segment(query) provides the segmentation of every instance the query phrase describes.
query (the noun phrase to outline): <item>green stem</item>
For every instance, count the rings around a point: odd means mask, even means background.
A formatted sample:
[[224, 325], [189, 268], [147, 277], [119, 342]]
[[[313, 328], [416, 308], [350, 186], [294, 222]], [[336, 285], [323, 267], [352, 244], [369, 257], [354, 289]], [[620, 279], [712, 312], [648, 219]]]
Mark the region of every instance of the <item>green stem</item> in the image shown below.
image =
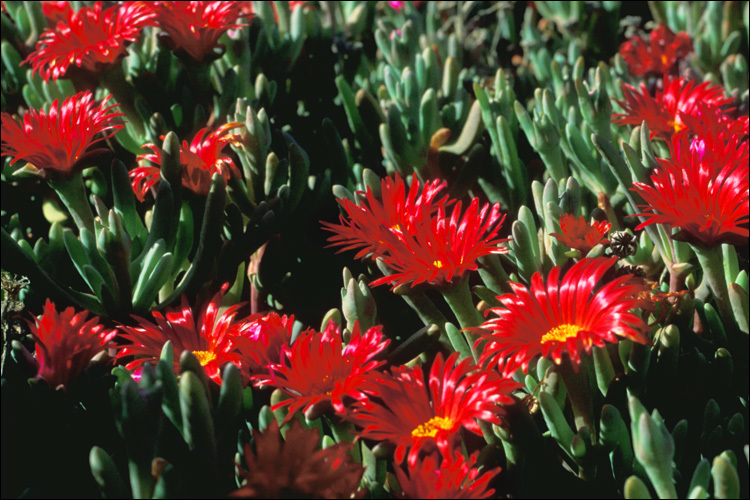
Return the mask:
[[[337, 416], [323, 416], [331, 429], [335, 443], [353, 443], [356, 437], [354, 425], [341, 419]], [[355, 443], [351, 451], [351, 456], [356, 462], [361, 463], [362, 461], [362, 456], [360, 447]]]
[[135, 90], [127, 81], [121, 63], [117, 63], [110, 69], [99, 74], [99, 82], [115, 99], [119, 105], [120, 110], [125, 113], [128, 122], [141, 138], [145, 136], [145, 128], [140, 114], [137, 110], [135, 104], [135, 99], [136, 95]]
[[182, 60], [186, 70], [185, 73], [191, 88], [192, 94], [194, 98], [208, 109], [211, 105], [213, 96], [215, 93], [210, 77], [210, 71], [211, 63], [204, 62], [198, 63], [188, 56]]
[[705, 248], [694, 245], [691, 245], [697, 256], [704, 273], [704, 281], [707, 282], [716, 302], [717, 308], [722, 320], [734, 323], [734, 316], [730, 302], [729, 297], [728, 289], [725, 276], [721, 247]]
[[477, 421], [486, 442], [491, 445], [499, 446], [498, 438], [493, 431], [491, 422], [479, 419]]
[[481, 313], [478, 312], [472, 298], [471, 292], [467, 279], [464, 279], [459, 282], [441, 289], [443, 296], [458, 320], [459, 324], [463, 328], [479, 327], [483, 320]]
[[404, 301], [415, 311], [424, 324], [428, 326], [435, 323], [440, 329], [439, 341], [443, 346], [452, 351], [452, 345], [446, 332], [445, 325], [448, 321], [443, 314], [427, 296], [422, 291], [401, 296]]
[[595, 435], [595, 429], [593, 417], [593, 406], [589, 381], [586, 358], [581, 358], [581, 366], [574, 367], [569, 357], [564, 356], [561, 363], [556, 369], [563, 379], [571, 405], [577, 430], [587, 426], [592, 435]]
[[595, 347], [593, 349], [593, 355], [596, 379], [597, 385], [602, 395], [606, 396], [610, 385], [615, 376], [614, 368], [607, 347]]
[[499, 255], [491, 254], [479, 258], [480, 267], [478, 271], [485, 285], [497, 295], [501, 295], [505, 293], [512, 293], [512, 289], [508, 284], [510, 278], [502, 266]]
[[69, 178], [61, 176], [47, 182], [55, 190], [64, 204], [68, 209], [74, 221], [79, 229], [87, 228], [95, 235], [94, 216], [85, 189], [82, 173], [76, 170]]
[[465, 329], [479, 326], [483, 320], [482, 315], [478, 312], [474, 303], [467, 279], [466, 278], [453, 285], [440, 289], [443, 296], [455, 315], [471, 348], [472, 354], [476, 362], [477, 356], [475, 343], [478, 337]]

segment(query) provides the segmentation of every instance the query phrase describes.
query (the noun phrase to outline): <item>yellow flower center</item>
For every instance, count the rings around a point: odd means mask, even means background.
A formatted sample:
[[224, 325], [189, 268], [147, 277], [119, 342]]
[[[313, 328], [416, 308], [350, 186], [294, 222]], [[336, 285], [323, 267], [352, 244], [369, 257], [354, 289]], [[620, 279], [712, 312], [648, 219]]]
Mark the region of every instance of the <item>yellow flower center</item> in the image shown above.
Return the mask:
[[675, 133], [677, 133], [687, 128], [687, 126], [679, 122], [675, 121], [668, 121], [667, 124], [673, 128]]
[[202, 366], [204, 366], [210, 362], [216, 359], [216, 354], [210, 351], [192, 351]]
[[579, 326], [570, 324], [564, 324], [555, 327], [546, 333], [541, 339], [542, 344], [552, 341], [564, 342], [567, 338], [575, 337], [581, 329]]
[[413, 437], [435, 437], [439, 430], [450, 430], [454, 427], [455, 423], [451, 418], [437, 417], [433, 417], [424, 424], [420, 425], [411, 432]]
[[443, 266], [442, 262], [439, 260], [435, 260], [432, 265], [439, 269], [441, 269]]
[[397, 223], [390, 227], [393, 229], [397, 231], [401, 231], [401, 228], [399, 224]]
[[663, 65], [667, 65], [668, 61], [666, 54], [662, 54], [661, 57], [661, 61]]

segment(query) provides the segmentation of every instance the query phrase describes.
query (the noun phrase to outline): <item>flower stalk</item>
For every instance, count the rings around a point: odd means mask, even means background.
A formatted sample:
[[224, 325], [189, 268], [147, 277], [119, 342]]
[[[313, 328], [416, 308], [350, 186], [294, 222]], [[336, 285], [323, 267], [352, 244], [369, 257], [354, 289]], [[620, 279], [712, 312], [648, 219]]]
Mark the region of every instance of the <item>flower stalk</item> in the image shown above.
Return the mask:
[[724, 321], [729, 321], [733, 322], [734, 314], [731, 306], [727, 284], [725, 276], [723, 259], [721, 246], [717, 246], [710, 248], [697, 245], [691, 245], [697, 256], [704, 273], [704, 282], [706, 282], [714, 297], [720, 315]]
[[573, 366], [569, 356], [564, 356], [561, 363], [556, 368], [563, 380], [567, 389], [567, 394], [570, 401], [577, 430], [587, 427], [593, 436], [595, 433], [595, 428], [593, 414], [593, 404], [591, 394], [591, 388], [589, 383], [590, 377], [588, 366], [588, 358], [583, 357], [579, 367]]
[[64, 204], [68, 209], [75, 223], [79, 230], [85, 228], [94, 233], [95, 229], [93, 212], [89, 203], [84, 184], [82, 173], [78, 170], [73, 172], [71, 176], [65, 176], [61, 175], [49, 180], [49, 184], [56, 192]]
[[476, 361], [478, 359], [475, 344], [477, 337], [466, 329], [477, 327], [483, 320], [482, 316], [477, 310], [472, 299], [472, 295], [467, 278], [463, 278], [453, 285], [442, 288], [441, 292], [446, 301], [457, 318], [467, 342], [471, 348], [472, 355]]
[[128, 123], [141, 138], [145, 137], [145, 130], [142, 118], [135, 105], [136, 96], [135, 89], [127, 82], [121, 62], [113, 65], [109, 70], [99, 73], [99, 82], [115, 99], [119, 105], [119, 109], [124, 112]]

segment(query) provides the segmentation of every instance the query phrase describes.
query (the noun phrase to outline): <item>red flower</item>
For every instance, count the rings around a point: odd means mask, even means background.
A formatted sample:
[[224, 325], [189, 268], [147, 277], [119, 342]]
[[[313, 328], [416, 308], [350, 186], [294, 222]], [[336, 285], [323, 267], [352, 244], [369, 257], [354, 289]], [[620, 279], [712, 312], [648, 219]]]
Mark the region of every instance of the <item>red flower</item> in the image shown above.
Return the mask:
[[584, 217], [578, 217], [568, 214], [563, 214], [560, 218], [560, 225], [563, 234], [551, 233], [559, 242], [569, 248], [578, 250], [583, 257], [596, 245], [606, 242], [606, 235], [612, 225], [606, 221], [587, 223]]
[[158, 21], [160, 26], [168, 35], [166, 39], [173, 50], [183, 50], [198, 62], [202, 62], [206, 55], [217, 46], [219, 38], [228, 30], [240, 28], [245, 25], [235, 23], [239, 17], [243, 16], [244, 2], [232, 1], [184, 1], [178, 2], [159, 2], [158, 13]]
[[299, 421], [294, 420], [286, 433], [286, 440], [282, 442], [277, 422], [273, 419], [268, 428], [262, 432], [253, 431], [254, 452], [249, 444], [244, 444], [244, 456], [247, 470], [239, 473], [243, 479], [242, 487], [228, 495], [232, 497], [259, 498], [349, 498], [361, 496], [357, 492], [364, 470], [361, 464], [353, 463], [350, 454], [353, 443], [339, 443], [323, 449], [318, 449], [320, 438], [317, 429], [303, 429]]
[[620, 336], [642, 343], [648, 343], [648, 327], [640, 317], [630, 312], [641, 304], [637, 297], [643, 286], [630, 283], [628, 274], [596, 288], [601, 279], [616, 264], [616, 258], [584, 258], [570, 268], [560, 282], [561, 267], [553, 267], [545, 284], [539, 272], [533, 275], [530, 289], [521, 284], [509, 282], [515, 293], [498, 296], [502, 306], [489, 309], [496, 317], [488, 320], [475, 331], [488, 341], [481, 356], [481, 362], [490, 365], [497, 363], [506, 376], [511, 376], [520, 366], [526, 371], [530, 360], [537, 355], [551, 356], [555, 363], [560, 364], [564, 352], [568, 353], [575, 367], [580, 363], [580, 350], [590, 353], [593, 345], [604, 346], [606, 342], [616, 342]]
[[352, 413], [348, 416], [356, 425], [364, 427], [359, 436], [377, 440], [386, 440], [396, 445], [395, 460], [401, 463], [408, 453], [408, 466], [414, 468], [420, 451], [432, 452], [437, 447], [444, 456], [449, 456], [458, 439], [458, 431], [462, 427], [477, 434], [481, 434], [476, 418], [499, 424], [500, 405], [512, 402], [508, 394], [519, 385], [508, 379], [501, 379], [497, 372], [480, 370], [467, 358], [457, 364], [458, 354], [454, 353], [444, 362], [441, 354], [437, 355], [426, 382], [421, 367], [395, 369], [390, 373], [373, 372], [360, 389], [370, 397], [354, 403]]
[[408, 475], [397, 463], [393, 466], [402, 491], [401, 498], [422, 499], [429, 499], [449, 498], [454, 499], [480, 499], [489, 498], [494, 495], [495, 490], [489, 487], [489, 483], [500, 473], [500, 467], [480, 473], [480, 469], [475, 468], [478, 452], [471, 455], [467, 461], [460, 452], [456, 451], [450, 459], [443, 457], [439, 466], [436, 454], [427, 455], [422, 459], [417, 461], [414, 467], [409, 467]]
[[637, 229], [656, 223], [666, 224], [683, 230], [674, 237], [713, 247], [722, 243], [739, 244], [746, 243], [748, 238], [749, 200], [748, 190], [750, 161], [748, 142], [743, 136], [736, 135], [728, 137], [719, 129], [715, 134], [695, 138], [688, 147], [686, 137], [674, 137], [671, 146], [672, 159], [658, 159], [659, 166], [651, 176], [652, 186], [637, 182], [632, 189], [638, 192], [647, 204], [638, 207], [645, 211], [635, 215], [649, 217]]
[[243, 376], [268, 374], [267, 365], [272, 364], [279, 364], [281, 357], [281, 348], [291, 340], [294, 320], [293, 316], [279, 316], [275, 311], [264, 316], [260, 314], [249, 317], [241, 328], [234, 332], [234, 337], [233, 341], [237, 347]]
[[59, 22], [65, 23], [72, 16], [73, 11], [69, 1], [42, 1], [41, 6], [42, 12], [46, 19], [50, 27], [54, 27]]
[[632, 37], [620, 46], [619, 52], [625, 61], [631, 74], [635, 76], [640, 76], [651, 73], [660, 76], [671, 73], [675, 68], [678, 61], [686, 57], [693, 49], [690, 37], [686, 32], [680, 32], [675, 35], [665, 24], [660, 23], [657, 28], [651, 31], [649, 43], [637, 35]]
[[409, 195], [405, 199], [402, 181], [397, 174], [395, 186], [388, 178], [382, 182], [382, 202], [378, 201], [369, 190], [362, 206], [346, 201], [340, 202], [349, 216], [349, 223], [341, 217], [341, 225], [323, 223], [325, 228], [337, 234], [330, 238], [333, 246], [344, 246], [344, 250], [362, 248], [355, 257], [360, 258], [371, 253], [373, 259], [381, 259], [394, 273], [374, 281], [373, 285], [389, 283], [395, 286], [410, 283], [414, 285], [424, 282], [442, 284], [461, 277], [465, 271], [477, 269], [476, 260], [482, 256], [495, 253], [507, 253], [507, 248], [497, 247], [501, 243], [509, 240], [496, 237], [504, 218], [500, 213], [499, 204], [486, 204], [480, 210], [478, 198], [473, 200], [463, 215], [461, 202], [457, 203], [449, 218], [445, 213], [445, 207], [450, 204], [445, 197], [437, 198], [437, 193], [445, 184], [434, 181], [426, 185], [421, 194], [417, 195], [419, 184], [414, 176]]
[[[110, 95], [98, 105], [93, 104], [93, 94], [87, 91], [68, 98], [60, 106], [57, 100], [53, 101], [48, 111], [29, 109], [20, 124], [7, 113], [2, 112], [2, 155], [13, 156], [12, 164], [19, 160], [27, 162], [39, 170], [38, 174], [43, 177], [48, 177], [54, 173], [69, 175], [74, 171], [85, 166], [90, 157], [102, 150], [89, 151], [90, 147], [107, 138], [112, 136], [124, 126], [119, 119], [124, 114], [116, 111], [118, 104], [108, 105]], [[108, 132], [97, 139], [94, 138], [99, 132]]]
[[292, 418], [299, 409], [306, 411], [317, 404], [330, 402], [336, 412], [344, 413], [343, 397], [348, 396], [356, 398], [360, 397], [359, 389], [366, 373], [376, 369], [385, 362], [372, 359], [386, 347], [390, 341], [383, 340], [381, 327], [374, 327], [361, 334], [359, 324], [355, 321], [349, 345], [343, 346], [338, 325], [331, 320], [323, 333], [311, 332], [297, 339], [291, 346], [283, 346], [280, 363], [267, 365], [270, 375], [254, 377], [258, 386], [271, 385], [279, 388], [292, 397], [275, 405], [272, 410], [289, 405], [289, 411], [286, 421]]
[[416, 224], [423, 218], [423, 214], [433, 215], [440, 205], [446, 204], [447, 195], [439, 193], [447, 186], [445, 181], [434, 180], [426, 183], [420, 193], [420, 183], [414, 173], [408, 194], [403, 180], [397, 172], [394, 179], [387, 177], [381, 181], [381, 199], [378, 199], [368, 186], [366, 193], [361, 191], [356, 194], [365, 196], [360, 205], [356, 204], [347, 199], [336, 200], [347, 214], [348, 220], [341, 216], [339, 225], [326, 222], [321, 222], [326, 230], [336, 233], [328, 239], [330, 246], [343, 246], [338, 252], [361, 248], [354, 258], [362, 258], [372, 254], [376, 257], [384, 255], [388, 250], [381, 238], [382, 228], [397, 233], [413, 231]]
[[116, 334], [116, 330], [108, 330], [102, 325], [98, 324], [99, 319], [95, 317], [88, 319], [88, 310], [77, 313], [70, 307], [58, 313], [53, 303], [47, 298], [41, 319], [34, 317], [34, 322], [28, 321], [31, 334], [36, 342], [36, 357], [39, 365], [37, 377], [45, 380], [50, 387], [67, 386], [81, 374], [93, 357], [108, 347]]
[[622, 84], [625, 95], [625, 101], [618, 101], [619, 105], [624, 109], [625, 113], [613, 115], [613, 122], [622, 125], [626, 124], [639, 125], [646, 121], [652, 138], [657, 136], [669, 141], [672, 135], [688, 128], [689, 118], [701, 119], [703, 106], [716, 108], [731, 103], [732, 99], [726, 98], [723, 87], [717, 85], [713, 86], [707, 81], [698, 85], [692, 80], [665, 77], [663, 81], [663, 90], [657, 91], [655, 97], [651, 96], [644, 84], [640, 84], [640, 91], [627, 84]]
[[[222, 151], [226, 144], [238, 140], [238, 136], [227, 131], [244, 125], [237, 122], [231, 122], [220, 127], [214, 132], [206, 135], [208, 128], [201, 129], [196, 135], [189, 145], [184, 140], [180, 150], [180, 161], [183, 165], [182, 176], [182, 185], [197, 194], [205, 196], [209, 191], [211, 179], [214, 173], [218, 173], [227, 181], [233, 176], [241, 177], [241, 173], [230, 156], [222, 156]], [[143, 201], [147, 192], [161, 181], [160, 168], [152, 166], [141, 166], [130, 171], [130, 175], [134, 192], [139, 200]], [[147, 143], [142, 147], [151, 149], [152, 153], [138, 156], [137, 161], [148, 161], [160, 166], [162, 159], [162, 152], [160, 147], [151, 143]]]
[[220, 291], [215, 294], [212, 300], [203, 306], [197, 320], [184, 294], [179, 308], [166, 308], [166, 315], [154, 309], [152, 315], [157, 323], [133, 315], [139, 326], [120, 325], [121, 337], [131, 343], [120, 347], [117, 358], [134, 355], [142, 356], [126, 365], [127, 369], [132, 370], [149, 361], [157, 362], [164, 344], [168, 341], [172, 342], [175, 353], [174, 370], [179, 373], [179, 358], [185, 349], [193, 352], [211, 379], [221, 384], [220, 369], [227, 362], [239, 363], [232, 339], [234, 330], [241, 328], [242, 323], [234, 318], [244, 304], [238, 304], [231, 307], [217, 318], [221, 301], [228, 287], [226, 283]]
[[465, 212], [461, 217], [461, 201], [454, 207], [450, 218], [446, 217], [443, 207], [439, 207], [436, 216], [430, 218], [426, 213], [411, 233], [400, 233], [386, 232], [382, 235], [389, 252], [381, 259], [394, 273], [374, 281], [372, 285], [388, 283], [393, 287], [410, 282], [413, 286], [422, 282], [441, 284], [460, 278], [467, 270], [477, 270], [476, 260], [484, 255], [506, 253], [508, 249], [497, 245], [509, 240], [497, 236], [506, 215], [500, 215], [500, 204], [486, 204], [479, 210], [479, 198], [474, 198]]
[[150, 2], [135, 1], [116, 5], [102, 11], [102, 2], [96, 2], [93, 7], [84, 7], [75, 12], [70, 11], [70, 16], [61, 22], [53, 29], [46, 28], [37, 43], [36, 49], [23, 63], [30, 62], [34, 72], [38, 72], [47, 81], [51, 77], [55, 80], [64, 75], [72, 64], [94, 74], [106, 70], [126, 55], [126, 43], [137, 41], [144, 26], [154, 26], [155, 11]]

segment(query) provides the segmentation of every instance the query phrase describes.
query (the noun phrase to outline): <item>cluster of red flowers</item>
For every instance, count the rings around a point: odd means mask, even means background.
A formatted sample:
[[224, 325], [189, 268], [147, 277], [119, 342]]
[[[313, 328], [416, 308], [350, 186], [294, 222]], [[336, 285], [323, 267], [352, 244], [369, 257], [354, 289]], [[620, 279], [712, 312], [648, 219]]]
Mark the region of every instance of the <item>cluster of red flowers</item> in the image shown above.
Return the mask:
[[103, 2], [98, 1], [91, 7], [83, 7], [75, 11], [63, 2], [45, 2], [44, 12], [51, 27], [46, 29], [40, 37], [35, 50], [25, 61], [31, 64], [34, 72], [38, 72], [46, 80], [67, 76], [68, 70], [73, 66], [95, 73], [108, 69], [126, 55], [126, 44], [139, 40], [142, 28], [149, 26], [159, 27], [165, 31], [167, 43], [175, 50], [182, 50], [200, 63], [215, 46], [220, 36], [228, 30], [242, 26], [235, 21], [242, 15], [242, 2], [193, 1], [185, 2], [152, 2], [140, 1], [119, 3], [104, 10]]
[[455, 204], [449, 217], [445, 209], [452, 204], [445, 195], [438, 195], [447, 185], [444, 181], [429, 181], [421, 189], [415, 173], [407, 195], [404, 181], [397, 172], [395, 179], [386, 178], [382, 181], [380, 200], [368, 187], [367, 192], [357, 192], [364, 198], [360, 205], [346, 199], [337, 201], [347, 214], [348, 220], [341, 216], [339, 225], [323, 222], [324, 228], [337, 234], [329, 238], [332, 246], [342, 246], [344, 250], [361, 248], [356, 258], [369, 257], [383, 262], [393, 273], [374, 281], [373, 286], [389, 282], [393, 287], [404, 284], [416, 285], [420, 283], [443, 284], [461, 278], [466, 271], [477, 269], [476, 260], [483, 255], [507, 253], [508, 249], [498, 245], [509, 240], [497, 237], [505, 216], [500, 213], [500, 204], [480, 206], [478, 198], [473, 199], [464, 213], [461, 202]]
[[151, 312], [155, 322], [139, 317], [134, 317], [138, 326], [120, 325], [120, 337], [128, 343], [119, 348], [117, 358], [137, 356], [125, 366], [131, 370], [138, 369], [145, 363], [158, 361], [164, 342], [171, 341], [174, 349], [175, 359], [174, 372], [179, 373], [178, 360], [184, 350], [191, 351], [196, 357], [212, 380], [221, 384], [221, 367], [230, 361], [242, 368], [244, 382], [249, 383], [251, 375], [267, 374], [268, 367], [279, 362], [283, 347], [289, 343], [292, 337], [293, 317], [281, 316], [272, 312], [265, 315], [261, 313], [243, 317], [239, 316], [244, 304], [236, 304], [220, 313], [221, 303], [228, 287], [226, 284], [209, 302], [203, 305], [197, 318], [184, 295], [180, 308], [166, 308], [165, 314], [155, 310]]
[[[638, 90], [624, 83], [625, 101], [618, 102], [625, 112], [615, 115], [614, 123], [638, 125], [645, 121], [653, 137], [666, 140], [670, 148], [670, 159], [657, 159], [658, 165], [651, 177], [651, 184], [635, 182], [632, 190], [637, 192], [647, 204], [638, 207], [643, 211], [637, 215], [648, 217], [637, 229], [657, 223], [681, 229], [674, 237], [700, 245], [712, 247], [724, 243], [740, 243], [748, 239], [748, 206], [750, 199], [748, 192], [749, 165], [748, 152], [748, 115], [736, 116], [737, 110], [730, 107], [733, 101], [722, 86], [687, 79], [670, 77], [665, 75], [654, 95], [650, 94], [646, 85], [642, 82]], [[672, 39], [668, 29], [661, 27], [658, 33], [652, 33], [651, 56], [663, 59], [666, 66], [672, 66], [674, 58], [683, 57], [691, 44], [682, 32]], [[641, 74], [639, 64], [631, 67], [633, 74]]]
[[[111, 342], [119, 334], [69, 307], [60, 314], [48, 300], [41, 318], [29, 323], [36, 342], [38, 376], [54, 387], [69, 385], [97, 354], [112, 347], [135, 373], [146, 363], [158, 361], [165, 342], [172, 341], [176, 360], [185, 350], [194, 354], [210, 379], [221, 385], [221, 367], [230, 362], [241, 368], [245, 385], [277, 388], [288, 397], [272, 409], [288, 407], [287, 424], [300, 411], [312, 418], [329, 409], [356, 426], [358, 437], [387, 443], [395, 449], [394, 469], [404, 496], [415, 498], [432, 496], [489, 498], [494, 492], [490, 485], [500, 470], [479, 470], [476, 453], [461, 454], [461, 431], [481, 434], [480, 421], [500, 425], [504, 405], [514, 403], [511, 394], [519, 385], [510, 378], [518, 369], [526, 371], [532, 359], [542, 355], [560, 364], [566, 356], [577, 367], [583, 353], [623, 338], [648, 344], [649, 325], [634, 311], [643, 307], [644, 285], [628, 275], [616, 277], [616, 258], [583, 258], [565, 271], [560, 267], [531, 276], [530, 285], [509, 282], [513, 292], [497, 297], [500, 306], [487, 309], [488, 320], [475, 329], [480, 362], [437, 354], [426, 375], [422, 366], [391, 366], [386, 370], [383, 356], [390, 343], [378, 325], [363, 331], [355, 321], [349, 338], [334, 321], [321, 332], [309, 328], [293, 336], [294, 318], [272, 313], [243, 316], [243, 303], [221, 310], [227, 284], [195, 313], [184, 296], [180, 306], [152, 312], [152, 319], [133, 317], [135, 325], [119, 325], [120, 347]], [[616, 115], [616, 123], [640, 125], [645, 120], [653, 137], [668, 141], [672, 158], [659, 160], [650, 184], [635, 183], [633, 188], [646, 202], [638, 216], [648, 217], [638, 228], [658, 222], [682, 229], [680, 236], [708, 246], [745, 241], [748, 236], [748, 118], [735, 119], [723, 87], [670, 76], [676, 61], [691, 51], [690, 39], [661, 26], [652, 32], [649, 46], [641, 39], [629, 40], [620, 48], [634, 75], [664, 75], [653, 96], [643, 83], [639, 90], [625, 84], [624, 114]], [[383, 180], [378, 191], [357, 192], [360, 201], [338, 200], [345, 213], [336, 224], [324, 223], [331, 245], [358, 252], [355, 257], [382, 261], [393, 272], [372, 284], [447, 284], [476, 269], [478, 257], [508, 252], [499, 233], [504, 218], [498, 204], [482, 204], [475, 198], [466, 207], [445, 195], [445, 181], [420, 182], [414, 174], [409, 185], [398, 174]], [[46, 79], [64, 76], [72, 64], [96, 72], [125, 56], [125, 43], [137, 40], [141, 27], [159, 25], [167, 32], [170, 45], [201, 62], [242, 14], [240, 2], [134, 2], [104, 9], [101, 2], [77, 11], [51, 4], [44, 12], [56, 27], [45, 32], [29, 61]], [[244, 485], [235, 495], [271, 496], [294, 491], [302, 495], [350, 496], [355, 493], [364, 469], [350, 460], [351, 443], [318, 450], [319, 434], [293, 423], [283, 444], [275, 421], [264, 433], [254, 433], [255, 450], [245, 447]], [[109, 97], [96, 106], [90, 91], [51, 105], [48, 111], [29, 110], [21, 124], [2, 113], [2, 154], [26, 161], [43, 171], [68, 173], [80, 168], [91, 146], [122, 129], [116, 105], [108, 105]], [[208, 134], [206, 127], [180, 148], [183, 187], [205, 196], [212, 174], [219, 173], [226, 180], [241, 173], [223, 148], [239, 138], [229, 131], [243, 125], [233, 121]], [[560, 220], [562, 234], [551, 234], [563, 244], [584, 254], [605, 240], [611, 225], [565, 214]], [[140, 166], [131, 172], [133, 189], [140, 200], [159, 182], [163, 151], [153, 144], [143, 146], [152, 151], [137, 158], [158, 166]]]
[[[317, 406], [317, 412], [330, 408], [363, 429], [358, 434], [394, 444], [396, 465], [404, 494], [415, 498], [425, 491], [486, 496], [494, 492], [487, 485], [500, 469], [479, 473], [474, 454], [467, 460], [457, 452], [461, 428], [481, 434], [476, 418], [500, 425], [501, 405], [513, 402], [509, 395], [519, 384], [501, 376], [496, 370], [481, 370], [468, 359], [459, 362], [456, 352], [445, 361], [438, 355], [426, 379], [421, 367], [396, 367], [385, 373], [378, 370], [385, 362], [375, 359], [388, 345], [379, 326], [362, 333], [356, 322], [348, 344], [344, 345], [339, 327], [332, 321], [323, 332], [305, 331], [291, 344], [293, 318], [258, 314], [240, 319], [241, 305], [232, 306], [220, 314], [220, 303], [228, 287], [224, 286], [195, 316], [185, 297], [180, 307], [152, 313], [154, 321], [134, 316], [138, 326], [120, 325], [120, 338], [128, 343], [118, 347], [117, 359], [135, 356], [125, 367], [136, 372], [144, 363], [158, 360], [164, 343], [171, 340], [177, 359], [186, 349], [195, 355], [211, 379], [221, 384], [220, 369], [227, 362], [237, 363], [258, 386], [277, 386], [290, 397], [273, 408], [289, 406], [288, 422], [298, 410], [307, 411]], [[86, 321], [87, 313], [74, 314], [72, 307], [58, 315], [49, 301], [42, 317], [31, 327], [38, 344], [39, 376], [55, 386], [68, 384], [80, 374], [94, 355], [113, 345], [116, 330], [107, 330], [94, 319]], [[304, 458], [299, 467], [325, 468], [332, 487], [355, 490], [363, 469], [345, 459], [351, 444], [314, 453], [318, 440], [317, 432], [291, 427], [283, 448], [275, 428], [255, 437], [264, 463], [280, 460], [290, 466], [288, 452]], [[272, 490], [275, 486], [264, 481], [255, 455], [249, 447], [244, 454], [249, 467], [244, 488], [236, 494]], [[286, 466], [292, 483], [305, 476]], [[295, 446], [309, 447], [310, 454], [300, 454]], [[405, 470], [401, 465], [408, 454]], [[298, 484], [303, 490], [310, 485]]]
[[[143, 28], [147, 26], [160, 26], [166, 33], [165, 38], [174, 50], [182, 50], [200, 62], [216, 45], [218, 38], [229, 29], [240, 27], [235, 21], [242, 15], [242, 2], [137, 2], [120, 3], [105, 9], [101, 1], [74, 11], [68, 2], [44, 2], [43, 11], [50, 25], [41, 36], [35, 51], [22, 63], [27, 63], [46, 80], [65, 77], [71, 67], [77, 67], [94, 74], [107, 70], [126, 56], [127, 43], [137, 41]], [[24, 115], [21, 125], [7, 113], [2, 114], [2, 155], [14, 156], [13, 161], [26, 160], [43, 177], [61, 174], [67, 176], [84, 167], [92, 155], [98, 152], [88, 150], [95, 144], [112, 136], [125, 125], [118, 119], [125, 115], [117, 110], [117, 104], [108, 104], [112, 96], [107, 97], [98, 105], [94, 105], [92, 92], [84, 92], [65, 100], [60, 106], [55, 99], [48, 111], [31, 109]], [[218, 172], [225, 180], [241, 175], [231, 158], [221, 154], [224, 146], [237, 140], [237, 136], [227, 131], [242, 125], [238, 123], [227, 123], [210, 134], [206, 128], [199, 131], [189, 145], [184, 141], [180, 153], [183, 187], [203, 196], [208, 192], [212, 175]], [[142, 147], [151, 149], [152, 153], [142, 155], [137, 159], [154, 163], [158, 166], [143, 166], [132, 170], [133, 188], [140, 201], [160, 179], [161, 149], [150, 142]], [[95, 139], [99, 132], [106, 133]]]

